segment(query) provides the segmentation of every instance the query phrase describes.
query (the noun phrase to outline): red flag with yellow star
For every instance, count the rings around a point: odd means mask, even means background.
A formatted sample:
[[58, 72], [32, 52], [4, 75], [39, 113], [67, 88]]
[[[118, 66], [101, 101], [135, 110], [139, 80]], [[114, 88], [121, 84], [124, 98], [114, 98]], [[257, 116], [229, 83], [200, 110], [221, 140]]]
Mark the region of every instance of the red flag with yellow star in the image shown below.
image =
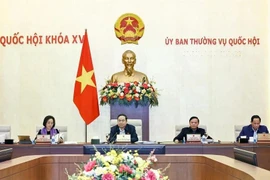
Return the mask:
[[78, 69], [77, 73], [77, 77], [75, 83], [73, 100], [79, 111], [81, 116], [87, 125], [94, 121], [99, 115], [98, 95], [97, 94], [96, 82], [95, 77], [91, 54], [89, 45], [87, 31], [85, 31], [85, 34], [83, 39], [83, 43], [80, 60]]

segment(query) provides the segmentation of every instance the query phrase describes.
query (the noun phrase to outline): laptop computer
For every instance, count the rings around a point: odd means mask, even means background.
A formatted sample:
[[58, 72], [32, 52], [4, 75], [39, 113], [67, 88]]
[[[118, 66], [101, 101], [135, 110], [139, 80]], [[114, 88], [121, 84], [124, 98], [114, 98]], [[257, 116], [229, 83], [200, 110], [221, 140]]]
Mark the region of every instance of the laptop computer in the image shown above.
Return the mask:
[[18, 135], [19, 143], [20, 144], [32, 144], [32, 142], [29, 135]]
[[187, 140], [185, 141], [190, 142], [201, 142], [201, 135], [199, 134], [187, 134]]
[[130, 134], [118, 134], [117, 137], [116, 142], [131, 142], [131, 138]]
[[28, 135], [18, 135], [19, 142], [20, 141], [31, 141], [30, 136]]

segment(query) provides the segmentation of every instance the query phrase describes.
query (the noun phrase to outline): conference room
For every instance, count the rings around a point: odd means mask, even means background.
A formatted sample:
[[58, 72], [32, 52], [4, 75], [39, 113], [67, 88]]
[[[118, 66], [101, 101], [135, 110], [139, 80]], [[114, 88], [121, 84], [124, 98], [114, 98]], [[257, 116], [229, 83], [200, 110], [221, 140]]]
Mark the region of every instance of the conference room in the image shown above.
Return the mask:
[[[214, 1], [210, 0], [200, 1], [171, 0], [167, 2], [160, 0], [138, 1], [134, 2], [119, 0], [112, 2], [108, 0], [98, 1], [51, 1], [37, 2], [32, 0], [15, 2], [4, 0], [0, 18], [0, 105], [0, 148], [3, 152], [5, 161], [0, 163], [0, 179], [16, 178], [22, 175], [23, 171], [27, 172], [30, 179], [40, 178], [49, 179], [49, 173], [55, 172], [55, 179], [67, 179], [65, 168], [72, 174], [76, 169], [74, 163], [85, 162], [98, 150], [102, 153], [104, 149], [115, 148], [137, 150], [140, 157], [146, 158], [154, 148], [158, 161], [154, 164], [155, 168], [166, 168], [165, 174], [170, 179], [237, 179], [257, 179], [261, 176], [270, 174], [268, 132], [258, 130], [259, 138], [248, 135], [236, 140], [244, 127], [252, 124], [252, 115], [260, 116], [259, 126], [270, 127], [269, 89], [269, 4], [267, 0], [255, 1], [228, 0]], [[135, 128], [138, 139], [135, 143], [124, 142], [127, 136], [118, 136], [123, 142], [108, 142], [109, 138], [118, 134], [111, 134], [111, 128], [117, 126], [119, 113], [127, 116], [126, 122]], [[174, 138], [191, 126], [189, 119], [195, 115], [198, 119], [198, 127], [206, 130], [192, 143], [193, 132], [176, 142]], [[56, 131], [51, 134], [44, 124], [44, 119], [49, 115], [53, 117], [50, 127]], [[11, 171], [9, 170], [20, 165], [24, 169]], [[239, 152], [245, 154], [244, 159], [239, 158]]]

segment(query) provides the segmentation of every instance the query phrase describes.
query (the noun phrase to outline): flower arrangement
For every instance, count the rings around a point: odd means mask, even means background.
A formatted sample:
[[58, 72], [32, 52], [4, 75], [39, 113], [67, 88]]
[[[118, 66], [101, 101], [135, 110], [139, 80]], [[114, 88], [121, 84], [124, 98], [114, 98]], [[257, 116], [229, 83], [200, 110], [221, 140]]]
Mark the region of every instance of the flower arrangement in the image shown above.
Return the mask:
[[81, 166], [77, 165], [77, 172], [70, 176], [66, 170], [66, 174], [68, 175], [68, 180], [128, 180], [168, 180], [168, 176], [164, 176], [164, 171], [169, 167], [167, 166], [164, 170], [158, 169], [153, 169], [149, 166], [153, 163], [157, 161], [153, 150], [150, 154], [146, 160], [141, 158], [136, 151], [133, 153], [130, 151], [126, 152], [122, 151], [117, 151], [112, 149], [104, 155], [97, 151], [94, 156], [91, 157], [87, 163]]
[[158, 100], [157, 98], [158, 94], [157, 92], [151, 84], [155, 82], [148, 83], [144, 82], [145, 83], [137, 82], [137, 81], [130, 83], [112, 83], [108, 80], [107, 83], [104, 88], [103, 87], [100, 91], [100, 104], [103, 105], [109, 104], [112, 105], [116, 103], [120, 105], [129, 106], [133, 104], [133, 102], [137, 108], [139, 106], [137, 105], [146, 106], [148, 105], [153, 106], [158, 106]]

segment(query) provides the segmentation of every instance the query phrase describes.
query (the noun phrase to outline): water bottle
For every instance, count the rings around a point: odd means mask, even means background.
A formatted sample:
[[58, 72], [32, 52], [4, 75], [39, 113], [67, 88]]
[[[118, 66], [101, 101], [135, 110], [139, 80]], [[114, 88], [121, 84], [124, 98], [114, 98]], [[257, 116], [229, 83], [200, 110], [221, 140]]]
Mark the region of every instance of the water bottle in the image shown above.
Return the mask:
[[253, 137], [253, 143], [257, 143], [257, 133], [254, 132]]
[[56, 144], [55, 139], [55, 135], [53, 135], [51, 139], [51, 144]]
[[106, 142], [109, 142], [110, 136], [109, 132], [107, 135], [106, 133]]
[[201, 139], [201, 141], [203, 144], [207, 144], [206, 136], [204, 134]]
[[183, 139], [182, 143], [185, 144], [186, 143], [185, 138], [184, 136]]

